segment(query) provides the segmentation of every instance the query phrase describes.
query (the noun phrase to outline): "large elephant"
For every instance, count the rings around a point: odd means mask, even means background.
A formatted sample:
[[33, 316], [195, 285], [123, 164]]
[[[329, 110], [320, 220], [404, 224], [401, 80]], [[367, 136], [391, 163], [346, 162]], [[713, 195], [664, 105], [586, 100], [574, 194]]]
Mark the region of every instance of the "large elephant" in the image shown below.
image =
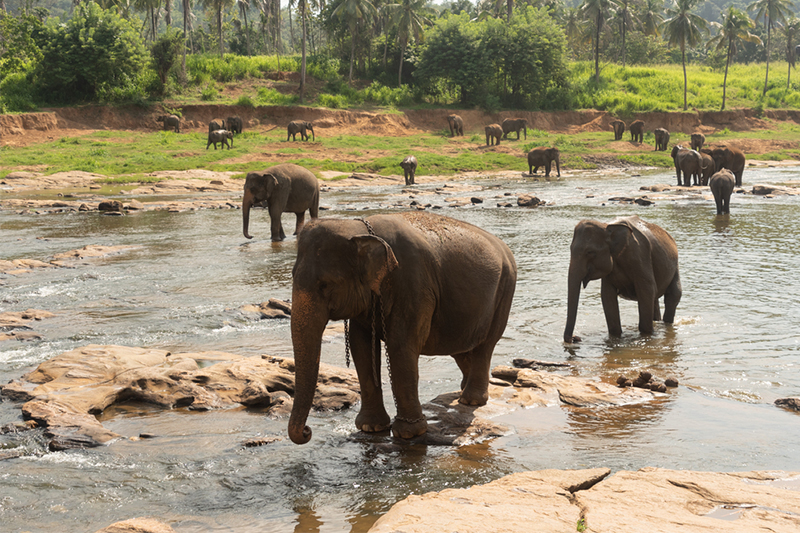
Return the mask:
[[654, 130], [655, 144], [655, 151], [666, 151], [669, 142], [670, 136], [670, 132], [663, 128], [658, 128]]
[[631, 134], [631, 141], [636, 142], [643, 143], [644, 122], [640, 120], [636, 120], [629, 125], [629, 130]]
[[159, 122], [163, 122], [163, 130], [173, 129], [175, 132], [180, 133], [180, 125], [181, 119], [176, 115], [172, 114], [170, 115], [162, 115], [157, 117], [156, 120]]
[[717, 216], [730, 213], [729, 205], [731, 196], [735, 185], [735, 178], [732, 172], [727, 169], [722, 169], [714, 174], [709, 181], [709, 186], [715, 199]]
[[211, 131], [208, 135], [207, 148], [213, 143], [215, 150], [217, 149], [217, 144], [220, 143], [223, 149], [227, 146], [229, 150], [233, 143], [233, 133], [229, 131], [220, 129], [220, 130]]
[[538, 147], [533, 149], [527, 154], [527, 158], [529, 166], [529, 173], [534, 175], [540, 166], [545, 167], [545, 177], [549, 177], [551, 169], [551, 163], [555, 160], [558, 178], [560, 175], [560, 151], [555, 147]]
[[[291, 332], [295, 361], [295, 398], [288, 426], [289, 437], [298, 445], [309, 441], [313, 432], [306, 424], [317, 384], [322, 336], [328, 320], [349, 320], [348, 341], [360, 384], [362, 404], [355, 421], [357, 428], [370, 433], [391, 429], [396, 437], [413, 438], [428, 431], [418, 394], [419, 355], [452, 355], [462, 374], [460, 402], [467, 405], [484, 405], [487, 401], [492, 353], [506, 326], [516, 284], [516, 265], [511, 251], [501, 240], [478, 227], [454, 219], [426, 212], [375, 215], [365, 219], [320, 219], [310, 222], [298, 236], [297, 257], [293, 272]], [[393, 424], [384, 407], [380, 374], [380, 340], [386, 344], [389, 377], [397, 409]]]
[[701, 168], [700, 185], [706, 186], [709, 182], [710, 177], [716, 172], [716, 166], [712, 157], [706, 153], [700, 152], [702, 160]]
[[485, 127], [486, 141], [486, 146], [498, 144], [499, 145], [503, 135], [503, 131], [502, 127], [498, 124], [492, 124]]
[[638, 328], [641, 333], [648, 334], [653, 333], [653, 320], [662, 320], [658, 298], [663, 296], [665, 308], [663, 318], [664, 323], [672, 323], [682, 292], [678, 268], [678, 253], [676, 243], [669, 234], [657, 225], [649, 223], [636, 216], [618, 218], [608, 224], [593, 220], [582, 220], [576, 225], [570, 250], [571, 256], [568, 274], [568, 314], [563, 340], [568, 343], [579, 342], [581, 338], [573, 336], [582, 283], [584, 289], [591, 280], [601, 279], [601, 298], [609, 334], [616, 337], [622, 334], [618, 297], [638, 302], [639, 323]]
[[452, 114], [447, 117], [449, 127], [451, 134], [451, 138], [457, 135], [462, 136], [464, 135], [463, 126], [463, 120], [458, 114]]
[[520, 137], [520, 131], [524, 131], [524, 138], [527, 139], [527, 123], [526, 119], [522, 118], [508, 118], [504, 119], [501, 125], [503, 132], [503, 138], [506, 139], [509, 132], [516, 132], [518, 141]]
[[719, 146], [712, 149], [703, 149], [703, 153], [711, 155], [714, 160], [715, 166], [718, 171], [724, 168], [731, 170], [735, 177], [735, 184], [738, 188], [742, 186], [742, 176], [745, 165], [745, 155], [740, 149], [724, 146]]
[[241, 134], [243, 130], [243, 120], [238, 116], [231, 116], [226, 119], [227, 129], [232, 132], [236, 134]]
[[[692, 185], [692, 178], [694, 178], [694, 184], [699, 186], [701, 173], [703, 166], [703, 159], [698, 151], [687, 149], [679, 145], [675, 145], [671, 152], [677, 174], [678, 186], [684, 185], [688, 187]], [[683, 184], [681, 181], [681, 174], [683, 174]]]
[[411, 185], [415, 184], [415, 174], [417, 167], [417, 160], [415, 156], [411, 155], [412, 156], [406, 156], [400, 164], [404, 171], [405, 183], [407, 185]]
[[699, 151], [705, 143], [705, 138], [704, 134], [700, 133], [692, 133], [690, 137], [691, 141], [691, 149]]
[[226, 129], [225, 121], [222, 119], [216, 118], [209, 122], [208, 130], [210, 134], [213, 131]]
[[621, 140], [625, 131], [625, 127], [626, 127], [624, 122], [620, 120], [613, 120], [610, 124], [613, 129], [614, 133], [614, 140]]
[[252, 236], [248, 233], [250, 208], [254, 205], [266, 202], [271, 222], [271, 241], [282, 241], [285, 237], [281, 221], [282, 212], [296, 213], [296, 234], [300, 232], [304, 222], [305, 211], [308, 210], [311, 218], [316, 220], [319, 209], [319, 187], [317, 178], [313, 173], [301, 166], [287, 163], [271, 167], [259, 172], [249, 172], [246, 177], [242, 206], [243, 220], [243, 235], [250, 240]]
[[315, 137], [312, 123], [307, 121], [291, 121], [287, 127], [287, 142], [290, 136], [294, 142], [298, 133], [301, 135], [301, 140], [306, 141], [308, 140], [308, 132], [311, 131], [312, 141], [315, 141]]

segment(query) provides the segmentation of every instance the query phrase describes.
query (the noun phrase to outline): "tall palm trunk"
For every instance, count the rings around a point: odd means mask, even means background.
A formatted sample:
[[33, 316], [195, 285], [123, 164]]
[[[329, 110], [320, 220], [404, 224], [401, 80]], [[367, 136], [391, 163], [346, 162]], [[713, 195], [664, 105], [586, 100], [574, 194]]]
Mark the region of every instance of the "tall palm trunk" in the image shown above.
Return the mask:
[[729, 46], [727, 55], [726, 66], [724, 77], [723, 86], [723, 94], [721, 110], [722, 112], [725, 108], [726, 98], [726, 88], [728, 71], [731, 57], [732, 55], [733, 41], [732, 38], [729, 42]]
[[351, 53], [349, 71], [349, 82], [352, 86], [353, 72], [354, 59], [355, 51], [355, 45], [356, 41], [355, 36], [355, 28], [351, 28]]
[[218, 27], [219, 45], [219, 50], [220, 58], [224, 57], [223, 56], [224, 49], [222, 32], [221, 13], [221, 6], [219, 6], [217, 12], [217, 23]]
[[398, 62], [400, 63], [398, 77], [398, 87], [402, 87], [402, 73], [404, 58], [406, 47], [406, 43], [403, 43], [401, 47], [400, 61]]
[[183, 42], [182, 65], [183, 79], [186, 80], [186, 42], [188, 33], [188, 29], [189, 9], [190, 0], [182, 0], [183, 12]]
[[596, 21], [595, 46], [595, 82], [599, 84], [599, 44], [600, 30], [601, 16], [598, 12], [598, 15]]
[[165, 0], [165, 22], [168, 27], [171, 26], [172, 21], [171, 4], [172, 0]]
[[301, 54], [301, 72], [300, 74], [301, 78], [299, 92], [299, 102], [304, 104], [304, 98], [306, 75], [306, 37], [307, 33], [306, 18], [306, 0], [299, 0], [302, 2], [301, 7], [302, 31]]
[[251, 57], [250, 35], [247, 14], [247, 8], [242, 10], [244, 21], [245, 27], [246, 41], [247, 55]]
[[624, 69], [626, 62], [626, 27], [627, 25], [623, 19], [622, 28], [622, 65]]
[[684, 80], [684, 111], [688, 109], [687, 98], [687, 76], [685, 62], [685, 45], [682, 41], [681, 45], [682, 59], [683, 72]]
[[291, 6], [289, 6], [288, 11], [289, 20], [290, 32], [290, 37], [291, 49], [292, 51], [296, 50], [295, 47], [295, 39], [293, 29], [292, 13]]
[[767, 25], [767, 17], [765, 15], [765, 23], [767, 26], [768, 34], [767, 44], [766, 51], [766, 71], [765, 82], [762, 94], [763, 97], [766, 94], [768, 81], [769, 69], [770, 52], [771, 34], [771, 19]]

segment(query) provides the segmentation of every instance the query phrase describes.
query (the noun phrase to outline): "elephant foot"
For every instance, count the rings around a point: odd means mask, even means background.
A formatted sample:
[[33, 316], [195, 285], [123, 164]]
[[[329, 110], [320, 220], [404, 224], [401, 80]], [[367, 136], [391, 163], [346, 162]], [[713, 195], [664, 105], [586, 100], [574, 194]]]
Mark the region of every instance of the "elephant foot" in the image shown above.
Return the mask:
[[405, 439], [410, 439], [425, 434], [427, 431], [427, 422], [423, 415], [422, 419], [410, 421], [397, 417], [392, 425], [392, 432], [393, 436]]
[[360, 413], [357, 415], [355, 423], [357, 428], [362, 431], [369, 433], [375, 433], [388, 430], [392, 425], [391, 420], [387, 413], [384, 412], [379, 415]]
[[472, 406], [484, 406], [488, 401], [488, 390], [475, 391], [477, 390], [464, 389], [461, 393], [459, 400], [460, 404]]

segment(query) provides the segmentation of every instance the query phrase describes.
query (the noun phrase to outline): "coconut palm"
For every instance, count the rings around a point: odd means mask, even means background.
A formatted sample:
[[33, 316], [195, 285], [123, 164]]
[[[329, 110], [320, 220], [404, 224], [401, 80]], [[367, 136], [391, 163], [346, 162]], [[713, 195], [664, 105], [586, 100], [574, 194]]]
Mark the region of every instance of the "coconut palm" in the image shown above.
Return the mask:
[[657, 37], [661, 35], [660, 27], [663, 21], [663, 0], [645, 0], [638, 12], [638, 16], [643, 28], [643, 32], [647, 35]]
[[624, 67], [626, 63], [626, 35], [629, 28], [633, 26], [633, 21], [630, 8], [631, 0], [612, 0], [614, 8], [614, 18], [618, 21], [620, 28], [622, 41], [621, 45], [622, 65]]
[[190, 25], [191, 13], [191, 0], [182, 0], [183, 16], [183, 30], [184, 38], [182, 58], [182, 67], [183, 79], [186, 80], [186, 42], [188, 34], [188, 30]]
[[234, 0], [201, 0], [202, 5], [207, 9], [212, 9], [216, 15], [219, 43], [219, 54], [221, 59], [223, 57], [224, 49], [224, 45], [222, 29], [222, 11], [229, 9], [233, 6]]
[[595, 77], [595, 82], [599, 84], [599, 42], [601, 31], [606, 19], [610, 16], [611, 8], [611, 4], [610, 0], [584, 0], [580, 8], [581, 12], [586, 20], [590, 21], [593, 26], [594, 34]]
[[669, 47], [680, 45], [684, 79], [684, 110], [688, 109], [687, 100], [687, 82], [685, 52], [686, 46], [694, 47], [701, 43], [703, 31], [707, 33], [707, 22], [701, 17], [691, 12], [700, 0], [674, 0], [673, 6], [667, 10], [668, 19], [663, 24], [663, 31], [668, 40]]
[[430, 18], [431, 10], [426, 7], [427, 0], [402, 0], [398, 3], [386, 5], [386, 9], [390, 16], [391, 24], [397, 29], [397, 38], [401, 47], [400, 60], [400, 64], [398, 76], [398, 85], [402, 86], [402, 71], [405, 52], [408, 44], [412, 38], [416, 41], [420, 41], [424, 36], [424, 25], [431, 24]]
[[307, 27], [307, 20], [311, 9], [315, 7], [320, 7], [322, 0], [296, 0], [295, 2], [298, 6], [302, 23], [301, 58], [301, 63], [299, 95], [299, 102], [303, 104], [304, 100], [305, 84], [307, 64], [307, 58], [306, 43], [308, 34]]
[[357, 31], [359, 27], [363, 25], [366, 20], [374, 18], [378, 16], [378, 12], [372, 3], [368, 0], [343, 0], [336, 8], [332, 14], [345, 20], [349, 26], [351, 43], [351, 51], [349, 73], [349, 82], [352, 83], [352, 79]]
[[778, 22], [784, 22], [794, 4], [791, 0], [758, 0], [746, 8], [750, 11], [757, 11], [755, 18], [758, 19], [764, 17], [767, 34], [766, 57], [766, 69], [765, 82], [762, 95], [766, 95], [768, 81], [771, 37], [771, 31]]
[[800, 41], [800, 19], [794, 16], [787, 19], [783, 27], [783, 32], [787, 45], [787, 61], [788, 65], [787, 82], [787, 91], [790, 87], [791, 68], [795, 66], [795, 47]]
[[240, 14], [243, 18], [245, 29], [246, 42], [246, 46], [247, 56], [251, 56], [250, 39], [249, 26], [248, 24], [247, 13], [250, 7], [250, 0], [234, 0]]
[[746, 13], [730, 5], [729, 9], [721, 14], [722, 20], [722, 24], [716, 23], [711, 24], [718, 29], [718, 34], [709, 41], [708, 46], [720, 51], [727, 46], [726, 65], [723, 84], [723, 93], [721, 110], [725, 110], [726, 96], [726, 87], [729, 65], [732, 58], [737, 52], [739, 47], [745, 42], [758, 44], [762, 44], [761, 39], [748, 30], [754, 28], [754, 23]]

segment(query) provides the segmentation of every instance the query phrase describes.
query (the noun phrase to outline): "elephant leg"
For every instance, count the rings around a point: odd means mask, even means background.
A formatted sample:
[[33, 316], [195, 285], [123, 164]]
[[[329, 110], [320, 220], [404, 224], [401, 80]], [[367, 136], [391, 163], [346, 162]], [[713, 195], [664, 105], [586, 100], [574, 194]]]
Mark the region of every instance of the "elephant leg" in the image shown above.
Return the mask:
[[269, 211], [271, 223], [271, 241], [280, 241], [285, 239], [285, 234], [284, 234], [281, 222], [281, 211], [277, 209], [270, 207]]
[[550, 175], [551, 168], [551, 164], [548, 160], [545, 164], [545, 177], [549, 177]]
[[654, 301], [653, 312], [653, 321], [660, 321], [662, 320], [659, 299], [655, 297]]
[[[360, 430], [366, 432], [378, 432], [388, 430], [391, 426], [391, 419], [385, 409], [382, 389], [379, 383], [375, 383], [373, 366], [380, 361], [375, 361], [371, 345], [372, 335], [371, 330], [361, 326], [354, 321], [350, 321], [350, 342], [351, 352], [358, 376], [361, 393], [361, 408], [355, 420], [356, 427]], [[380, 379], [380, 368], [377, 368], [377, 374]]]
[[742, 185], [742, 179], [743, 169], [739, 171], [734, 173], [735, 179], [735, 186], [737, 187], [741, 187]]
[[488, 391], [489, 377], [491, 362], [491, 357], [496, 341], [491, 341], [487, 341], [467, 352], [455, 356], [457, 361], [460, 359], [464, 359], [468, 361], [468, 371], [462, 384], [462, 391], [458, 402], [465, 405], [479, 406], [484, 405], [488, 402]]
[[658, 304], [658, 300], [656, 294], [656, 285], [654, 280], [639, 280], [635, 285], [639, 316], [639, 321], [638, 328], [641, 334], [653, 334], [654, 311]]
[[389, 358], [391, 366], [391, 385], [397, 407], [397, 414], [392, 425], [392, 432], [394, 436], [406, 439], [410, 439], [423, 434], [427, 431], [427, 423], [419, 401], [418, 390], [418, 366], [419, 354], [414, 347], [402, 346], [398, 343], [392, 343], [392, 348], [389, 349]]
[[462, 379], [460, 385], [460, 389], [463, 390], [466, 386], [468, 377], [470, 373], [470, 359], [464, 354], [457, 354], [452, 356], [456, 362], [462, 374]]
[[618, 337], [622, 335], [621, 323], [617, 293], [616, 289], [604, 277], [601, 281], [601, 299], [608, 329], [610, 335]]
[[299, 234], [304, 224], [305, 212], [305, 210], [302, 211], [296, 214], [296, 224], [295, 231], [294, 235], [295, 235]]
[[682, 288], [678, 271], [676, 273], [666, 290], [664, 296], [664, 303], [665, 307], [663, 321], [670, 324], [674, 322], [675, 313], [682, 296]]

